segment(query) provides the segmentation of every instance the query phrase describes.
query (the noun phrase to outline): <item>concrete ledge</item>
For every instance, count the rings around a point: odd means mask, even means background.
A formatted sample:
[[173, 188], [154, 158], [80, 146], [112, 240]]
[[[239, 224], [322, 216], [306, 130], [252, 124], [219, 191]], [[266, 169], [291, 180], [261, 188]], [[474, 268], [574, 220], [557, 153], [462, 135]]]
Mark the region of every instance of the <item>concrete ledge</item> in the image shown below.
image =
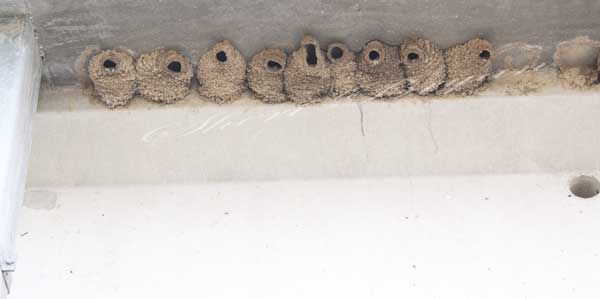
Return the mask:
[[52, 298], [96, 298], [129, 299], [189, 298], [191, 293], [197, 298], [236, 299], [376, 298], [451, 299], [564, 298], [589, 299], [600, 293], [600, 202], [597, 198], [579, 199], [569, 194], [569, 176], [557, 175], [509, 176], [427, 177], [412, 178], [227, 183], [199, 185], [138, 186], [30, 189], [22, 213], [18, 246], [22, 259], [11, 299]]
[[267, 105], [247, 98], [229, 105], [220, 106], [202, 101], [194, 93], [178, 105], [164, 106], [137, 99], [124, 109], [110, 110], [76, 90], [63, 89], [45, 92], [40, 99], [40, 109], [35, 117], [34, 146], [30, 168], [29, 187], [120, 184], [195, 183], [219, 181], [439, 175], [588, 172], [598, 169], [600, 146], [599, 93], [557, 89], [528, 96], [505, 96], [492, 85], [479, 96], [464, 98], [427, 99], [410, 97], [387, 102], [362, 99], [344, 99], [311, 106], [298, 106], [291, 104]]

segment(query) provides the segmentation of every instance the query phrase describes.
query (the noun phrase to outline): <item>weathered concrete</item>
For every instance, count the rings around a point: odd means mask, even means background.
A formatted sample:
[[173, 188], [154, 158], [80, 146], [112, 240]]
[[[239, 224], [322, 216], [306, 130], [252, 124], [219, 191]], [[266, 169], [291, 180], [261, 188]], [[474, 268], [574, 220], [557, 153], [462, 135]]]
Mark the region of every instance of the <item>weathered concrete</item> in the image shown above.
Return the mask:
[[3, 0], [1, 4], [0, 5], [0, 16], [10, 16], [27, 14], [29, 11], [27, 4], [24, 0]]
[[218, 1], [200, 0], [163, 1], [155, 0], [98, 1], [94, 0], [68, 1], [56, 0], [28, 0], [46, 57], [46, 77], [54, 84], [71, 84], [77, 82], [77, 73], [74, 64], [78, 56], [89, 45], [99, 45], [103, 47], [126, 46], [138, 52], [148, 51], [159, 46], [181, 48], [194, 61], [216, 41], [230, 39], [247, 58], [265, 47], [280, 47], [292, 50], [305, 33], [315, 34], [324, 47], [335, 41], [344, 42], [356, 51], [368, 40], [377, 39], [396, 45], [410, 35], [415, 34], [432, 40], [443, 48], [458, 44], [480, 35], [489, 40], [498, 48], [507, 43], [521, 42], [542, 47], [543, 59], [548, 60], [558, 42], [582, 35], [600, 38], [600, 2], [592, 0], [506, 0], [486, 1], [474, 0], [456, 1], [434, 0], [429, 1], [407, 0], [362, 1], [342, 0], [298, 0], [280, 1], [272, 0], [260, 2], [229, 0]]
[[600, 294], [600, 195], [588, 200], [569, 195], [570, 175], [547, 174], [539, 176], [410, 177], [389, 179], [323, 180], [160, 186], [113, 186], [35, 190], [59, 200], [60, 206], [51, 210], [22, 209], [18, 246], [22, 259], [10, 299], [58, 298], [63, 299], [201, 298], [220, 299], [295, 299], [318, 298], [369, 299], [379, 298], [442, 299], [484, 298], [489, 299], [591, 299]]
[[[88, 101], [78, 89], [66, 90], [62, 88], [42, 94], [34, 123], [34, 142], [28, 183], [30, 187], [107, 185], [120, 184], [202, 183], [218, 181], [305, 179], [356, 177], [484, 175], [514, 173], [554, 173], [567, 172], [584, 173], [596, 170], [600, 143], [598, 132], [600, 125], [598, 91], [581, 92], [556, 89], [542, 90], [527, 96], [506, 96], [512, 89], [491, 93], [494, 88], [506, 89], [491, 82], [487, 89], [488, 94], [464, 98], [454, 96], [437, 100], [426, 100], [413, 94], [389, 102], [360, 99], [327, 100], [319, 105], [299, 106], [289, 103], [267, 105], [247, 97], [225, 106], [204, 101], [194, 92], [175, 105], [167, 107], [134, 98], [126, 109], [109, 110], [97, 101]], [[541, 89], [535, 85], [523, 85], [526, 90]], [[558, 85], [555, 78], [549, 85]]]

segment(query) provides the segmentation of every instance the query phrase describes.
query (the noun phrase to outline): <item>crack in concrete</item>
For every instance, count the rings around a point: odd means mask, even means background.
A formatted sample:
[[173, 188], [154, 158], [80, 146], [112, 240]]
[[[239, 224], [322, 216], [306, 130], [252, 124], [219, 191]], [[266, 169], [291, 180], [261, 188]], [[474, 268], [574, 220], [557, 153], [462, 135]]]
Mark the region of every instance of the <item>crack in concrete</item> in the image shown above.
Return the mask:
[[365, 135], [364, 126], [364, 114], [362, 108], [362, 106], [360, 102], [358, 102], [356, 103], [360, 114], [360, 120], [361, 130], [361, 134], [364, 138]]
[[439, 150], [439, 147], [435, 136], [433, 132], [431, 122], [432, 116], [432, 112], [430, 104], [426, 104], [426, 105], [428, 113], [426, 114], [428, 115], [427, 120], [427, 129], [429, 133], [431, 140], [434, 146], [434, 153], [437, 154]]

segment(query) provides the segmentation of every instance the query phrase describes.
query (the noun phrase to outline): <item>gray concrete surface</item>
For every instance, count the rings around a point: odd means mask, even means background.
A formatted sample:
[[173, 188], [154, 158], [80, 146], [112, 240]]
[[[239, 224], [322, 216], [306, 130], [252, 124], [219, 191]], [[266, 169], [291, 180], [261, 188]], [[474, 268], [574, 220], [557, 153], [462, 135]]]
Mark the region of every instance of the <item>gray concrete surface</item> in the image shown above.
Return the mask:
[[166, 106], [136, 98], [126, 107], [111, 111], [98, 101], [82, 95], [79, 89], [59, 89], [42, 93], [34, 123], [34, 141], [28, 181], [29, 187], [183, 183], [192, 184], [219, 181], [232, 181], [368, 177], [483, 175], [511, 173], [584, 173], [597, 170], [599, 166], [600, 138], [597, 131], [600, 126], [598, 91], [580, 92], [552, 87], [529, 96], [507, 96], [493, 90], [500, 87], [493, 83], [481, 95], [466, 98], [454, 97], [425, 101], [421, 98], [409, 97], [389, 102], [363, 99], [345, 99], [309, 106], [297, 106], [289, 103], [269, 105], [248, 98], [226, 105], [218, 105], [204, 101], [194, 93], [177, 104]]
[[0, 16], [9, 16], [20, 15], [29, 13], [28, 7], [26, 1], [24, 0], [3, 0], [1, 4], [0, 5]]
[[32, 191], [35, 201], [58, 202], [45, 208], [24, 206], [18, 232], [20, 263], [10, 299], [56, 298], [71, 299], [123, 299], [142, 298], [281, 299], [332, 298], [359, 299], [401, 298], [420, 299], [482, 299], [591, 299], [600, 294], [600, 196], [589, 199], [579, 199], [569, 194], [570, 175], [549, 174], [536, 176], [455, 176], [379, 179], [254, 182], [198, 185], [134, 186], [43, 189]]
[[247, 57], [267, 46], [275, 46], [290, 49], [297, 44], [303, 33], [313, 33], [326, 45], [334, 41], [344, 41], [357, 51], [369, 39], [380, 39], [396, 45], [408, 35], [414, 34], [433, 39], [444, 48], [479, 35], [488, 38], [498, 46], [510, 43], [521, 42], [542, 47], [544, 59], [548, 60], [558, 42], [583, 35], [600, 38], [600, 2], [593, 0], [493, 0], [488, 1], [474, 0], [453, 1], [441, 0], [384, 0], [380, 1], [322, 0], [252, 1], [224, 0], [219, 1], [201, 0], [179, 0], [175, 1], [141, 0], [108, 1], [86, 0], [74, 1], [56, 0], [27, 0], [46, 55], [45, 75], [50, 82], [57, 85], [72, 84], [78, 81], [75, 62], [82, 51], [89, 46], [111, 47], [124, 46], [138, 52], [146, 51], [159, 46], [177, 47], [183, 50], [195, 60], [215, 41], [226, 38], [234, 42]]

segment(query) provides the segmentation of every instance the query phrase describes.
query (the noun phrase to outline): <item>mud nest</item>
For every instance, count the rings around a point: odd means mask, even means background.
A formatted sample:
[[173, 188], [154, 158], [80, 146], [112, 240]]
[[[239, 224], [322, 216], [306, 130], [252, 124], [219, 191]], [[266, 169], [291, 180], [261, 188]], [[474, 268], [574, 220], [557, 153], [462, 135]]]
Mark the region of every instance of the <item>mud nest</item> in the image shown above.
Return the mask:
[[285, 88], [288, 98], [293, 101], [300, 104], [321, 102], [323, 96], [329, 92], [331, 81], [331, 75], [328, 62], [326, 61], [325, 56], [317, 40], [311, 36], [306, 35], [302, 40], [300, 47], [290, 55], [284, 72], [285, 80]]
[[[600, 69], [600, 56], [598, 50], [599, 46], [598, 42], [592, 40], [587, 37], [578, 37], [569, 41], [559, 43], [553, 56], [554, 62], [558, 67], [560, 83], [564, 88], [582, 89], [586, 89], [597, 83], [599, 78], [598, 72]], [[574, 55], [575, 52], [579, 55]], [[592, 58], [593, 55], [593, 60], [587, 58]]]
[[246, 61], [244, 57], [230, 42], [225, 40], [215, 44], [212, 48], [202, 55], [198, 62], [197, 71], [197, 75], [199, 83], [198, 90], [199, 94], [205, 97], [209, 100], [220, 104], [230, 102], [239, 99], [242, 94], [246, 89]]
[[161, 49], [158, 49], [141, 55], [137, 64], [139, 92], [143, 97], [151, 100], [166, 103], [173, 103], [184, 98], [189, 93], [191, 82], [193, 75], [193, 68], [191, 62], [183, 55], [175, 50]]
[[464, 44], [455, 46], [450, 48], [445, 51], [445, 59], [447, 67], [447, 77], [445, 86], [437, 93], [443, 95], [453, 93], [464, 95], [472, 95], [488, 78], [492, 71], [492, 66], [494, 58], [494, 50], [492, 44], [486, 40], [477, 38], [469, 41]]
[[410, 39], [401, 44], [400, 53], [401, 60], [405, 68], [405, 72], [409, 90], [419, 95], [427, 95], [436, 91], [446, 80], [446, 65], [444, 59], [444, 53], [431, 41], [423, 39]]
[[136, 70], [133, 57], [128, 52], [117, 50], [107, 50], [98, 53], [92, 57], [88, 66], [88, 73], [94, 87], [95, 95], [108, 106], [112, 108], [127, 104], [130, 99], [134, 96], [136, 88]]
[[375, 40], [367, 43], [363, 48], [359, 56], [358, 63], [358, 82], [361, 89], [364, 94], [377, 98], [381, 98], [397, 96], [406, 93], [406, 84], [404, 72], [401, 65], [398, 48], [387, 45], [380, 41]]
[[286, 95], [284, 89], [284, 70], [286, 66], [287, 55], [282, 49], [270, 49], [265, 49], [253, 56], [248, 66], [247, 74], [248, 78], [248, 86], [261, 101], [268, 103], [278, 103], [286, 101]]
[[332, 79], [329, 95], [333, 97], [340, 97], [349, 95], [354, 93], [358, 90], [357, 79], [357, 68], [356, 55], [345, 45], [341, 43], [335, 43], [328, 46], [327, 57], [331, 63], [330, 67]]

